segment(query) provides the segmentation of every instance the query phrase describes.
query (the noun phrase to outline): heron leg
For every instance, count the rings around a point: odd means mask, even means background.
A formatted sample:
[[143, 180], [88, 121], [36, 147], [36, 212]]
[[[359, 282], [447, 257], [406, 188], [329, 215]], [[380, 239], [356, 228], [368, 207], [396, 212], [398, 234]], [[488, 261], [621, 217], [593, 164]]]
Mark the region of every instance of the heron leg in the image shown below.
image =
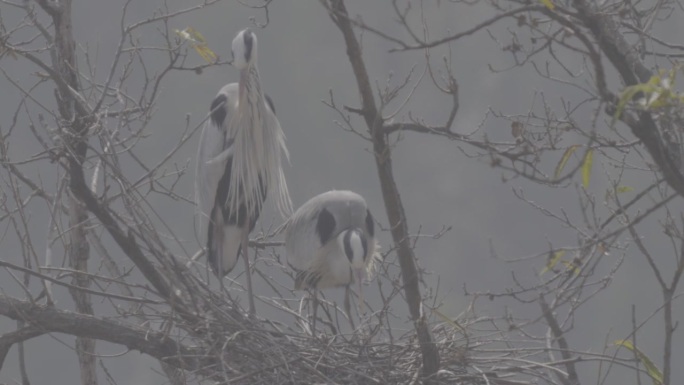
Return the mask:
[[249, 316], [253, 318], [256, 314], [253, 292], [249, 259], [249, 230], [251, 225], [249, 219], [247, 219], [243, 232], [242, 249], [242, 254], [244, 261], [245, 265], [245, 269], [247, 284], [249, 299]]
[[352, 331], [355, 330], [355, 326], [353, 320], [351, 312], [351, 306], [350, 302], [351, 292], [350, 287], [348, 284], [345, 288], [344, 309], [347, 315], [347, 317], [350, 323]]
[[356, 279], [358, 283], [359, 301], [358, 306], [359, 316], [361, 317], [365, 317], [366, 312], [366, 308], [364, 299], [362, 285], [363, 287], [362, 280], [362, 276], [359, 272]]
[[[221, 254], [217, 259], [217, 264], [218, 270], [217, 268], [219, 279], [220, 285], [220, 289], [221, 293], [225, 293], [225, 287], [224, 282], [225, 276], [223, 273], [223, 258]], [[223, 242], [222, 238], [220, 242]]]
[[312, 299], [312, 313], [313, 317], [312, 322], [312, 327], [311, 331], [313, 336], [317, 335], [316, 334], [317, 312], [319, 303], [318, 301], [317, 290], [313, 289], [311, 293]]

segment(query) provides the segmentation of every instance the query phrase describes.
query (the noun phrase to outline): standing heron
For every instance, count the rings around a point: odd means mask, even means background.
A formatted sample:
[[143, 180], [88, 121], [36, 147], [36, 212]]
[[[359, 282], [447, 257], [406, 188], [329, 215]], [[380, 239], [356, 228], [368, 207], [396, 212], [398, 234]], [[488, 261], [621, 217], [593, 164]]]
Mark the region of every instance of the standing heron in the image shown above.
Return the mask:
[[282, 129], [276, 117], [273, 103], [262, 91], [257, 64], [257, 38], [249, 29], [243, 29], [232, 41], [232, 65], [241, 71], [239, 83], [231, 83], [221, 88], [211, 104], [210, 117], [203, 127], [198, 152], [196, 179], [196, 195], [200, 212], [200, 230], [206, 228], [206, 245], [208, 262], [214, 272], [220, 279], [233, 270], [241, 253], [244, 261], [249, 295], [249, 314], [254, 315], [255, 309], [248, 255], [249, 234], [253, 229], [269, 191], [283, 217], [292, 212], [291, 203], [281, 164], [281, 155], [289, 159]]
[[[374, 219], [363, 197], [351, 191], [332, 190], [313, 197], [299, 208], [286, 223], [285, 232], [285, 245], [288, 264], [296, 271], [295, 289], [311, 289], [316, 290], [331, 287], [345, 286], [345, 310], [351, 322], [349, 295], [349, 286], [354, 282], [358, 282], [359, 307], [363, 307], [362, 279], [371, 274], [380, 258], [375, 237]], [[313, 317], [315, 326], [317, 301], [315, 293]]]

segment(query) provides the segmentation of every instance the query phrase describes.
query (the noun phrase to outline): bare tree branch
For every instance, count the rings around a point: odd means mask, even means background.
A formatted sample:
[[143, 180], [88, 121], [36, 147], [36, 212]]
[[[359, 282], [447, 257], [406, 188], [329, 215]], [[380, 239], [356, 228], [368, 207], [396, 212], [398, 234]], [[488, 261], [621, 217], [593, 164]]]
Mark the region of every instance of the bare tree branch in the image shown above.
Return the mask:
[[420, 292], [418, 270], [416, 264], [416, 258], [410, 240], [406, 217], [392, 171], [391, 149], [387, 142], [387, 136], [382, 129], [383, 124], [381, 111], [377, 110], [371, 86], [363, 58], [362, 52], [353, 30], [345, 4], [342, 0], [333, 0], [328, 4], [324, 4], [329, 11], [330, 16], [342, 33], [346, 44], [348, 57], [355, 75], [362, 103], [362, 112], [367, 128], [373, 139], [373, 148], [382, 191], [391, 231], [394, 242], [397, 247], [397, 254], [401, 268], [404, 293], [421, 348], [423, 368], [423, 377], [426, 383], [433, 383], [440, 366], [440, 358], [438, 350], [428, 324], [428, 317], [423, 310], [422, 296]]
[[0, 336], [0, 370], [4, 363], [6, 357], [11, 347], [15, 344], [17, 344], [30, 339], [41, 335], [45, 333], [45, 332], [37, 328], [29, 326], [26, 326], [14, 331], [6, 333]]
[[13, 338], [25, 337], [24, 340], [45, 333], [63, 333], [75, 336], [100, 340], [122, 345], [149, 355], [176, 367], [192, 371], [201, 369], [208, 364], [210, 359], [202, 354], [202, 350], [185, 346], [162, 333], [91, 316], [70, 312], [15, 299], [4, 295], [0, 295], [0, 314], [15, 320], [23, 320], [29, 325]]

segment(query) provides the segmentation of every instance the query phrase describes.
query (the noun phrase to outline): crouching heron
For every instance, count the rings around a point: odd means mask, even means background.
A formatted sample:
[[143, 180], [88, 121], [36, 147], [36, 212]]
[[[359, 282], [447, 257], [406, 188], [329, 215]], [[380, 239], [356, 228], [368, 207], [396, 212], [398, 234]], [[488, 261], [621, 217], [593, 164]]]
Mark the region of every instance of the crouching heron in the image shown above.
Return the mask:
[[285, 224], [285, 245], [288, 264], [295, 270], [295, 289], [310, 289], [314, 290], [313, 323], [315, 330], [317, 300], [315, 291], [323, 288], [346, 286], [344, 309], [351, 323], [349, 287], [353, 282], [358, 282], [359, 309], [363, 307], [362, 279], [371, 274], [380, 258], [377, 252], [378, 247], [375, 237], [374, 219], [363, 197], [353, 192], [332, 190], [321, 194], [312, 198], [300, 207]]
[[257, 64], [257, 38], [248, 28], [239, 32], [232, 42], [233, 66], [240, 70], [239, 82], [228, 84], [221, 89], [211, 103], [210, 118], [203, 127], [198, 152], [196, 179], [196, 195], [200, 212], [200, 229], [206, 228], [206, 245], [208, 262], [215, 274], [220, 278], [232, 271], [241, 253], [244, 261], [249, 295], [249, 313], [254, 316], [255, 309], [248, 255], [248, 235], [253, 230], [268, 192], [283, 216], [291, 214], [291, 203], [281, 164], [281, 156], [289, 157], [284, 141], [284, 134], [276, 117], [273, 103], [262, 91]]

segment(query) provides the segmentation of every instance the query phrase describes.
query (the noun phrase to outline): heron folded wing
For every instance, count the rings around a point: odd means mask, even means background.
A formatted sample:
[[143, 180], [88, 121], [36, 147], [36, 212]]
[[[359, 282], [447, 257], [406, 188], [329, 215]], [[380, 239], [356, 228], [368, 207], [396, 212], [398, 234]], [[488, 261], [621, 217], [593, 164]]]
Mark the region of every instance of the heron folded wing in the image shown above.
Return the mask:
[[235, 267], [240, 253], [243, 230], [234, 224], [230, 223], [224, 216], [223, 210], [219, 207], [215, 207], [212, 212], [211, 220], [208, 225], [207, 259], [213, 271], [218, 277], [222, 277], [226, 275]]
[[301, 271], [308, 271], [316, 261], [315, 257], [321, 247], [320, 239], [316, 233], [316, 222], [312, 220], [308, 219], [310, 214], [303, 211], [298, 211], [288, 222], [285, 232], [285, 241], [287, 260], [290, 265], [294, 270]]
[[196, 199], [199, 211], [200, 234], [207, 229], [207, 222], [209, 221], [219, 183], [232, 154], [232, 141], [226, 142], [227, 146], [223, 146], [225, 141], [223, 136], [217, 127], [209, 120], [204, 127], [201, 135], [197, 161], [196, 180]]
[[233, 140], [231, 139], [228, 143], [228, 148], [216, 156], [207, 160], [204, 164], [211, 167], [217, 166], [222, 171], [227, 161], [233, 154], [233, 145], [232, 147]]
[[313, 271], [297, 271], [295, 277], [295, 290], [303, 290], [311, 288], [317, 288], [319, 282], [322, 276], [319, 272]]

